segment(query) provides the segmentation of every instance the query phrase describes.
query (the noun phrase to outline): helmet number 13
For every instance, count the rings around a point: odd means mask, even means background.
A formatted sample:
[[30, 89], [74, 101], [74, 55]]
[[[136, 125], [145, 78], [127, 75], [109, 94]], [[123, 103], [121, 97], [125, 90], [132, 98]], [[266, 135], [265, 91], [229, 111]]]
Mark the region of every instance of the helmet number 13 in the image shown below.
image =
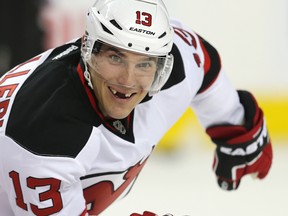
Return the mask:
[[152, 24], [152, 15], [148, 13], [139, 11], [136, 11], [136, 24], [138, 24], [150, 27]]

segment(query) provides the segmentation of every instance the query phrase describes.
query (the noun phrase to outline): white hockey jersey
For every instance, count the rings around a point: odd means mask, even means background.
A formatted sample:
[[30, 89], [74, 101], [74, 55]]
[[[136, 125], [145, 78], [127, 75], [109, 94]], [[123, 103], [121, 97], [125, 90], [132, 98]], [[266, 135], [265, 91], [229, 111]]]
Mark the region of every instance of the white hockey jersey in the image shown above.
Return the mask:
[[117, 199], [127, 192], [141, 170], [156, 144], [185, 111], [188, 107], [192, 107], [204, 128], [213, 124], [225, 123], [238, 124], [243, 120], [244, 112], [236, 91], [227, 79], [222, 69], [220, 58], [216, 50], [210, 44], [195, 33], [177, 21], [172, 21], [175, 31], [175, 37], [172, 53], [175, 59], [174, 67], [171, 76], [160, 92], [152, 97], [147, 96], [133, 111], [126, 119], [105, 119], [98, 108], [96, 98], [88, 87], [83, 76], [83, 64], [80, 59], [81, 39], [45, 52], [12, 69], [1, 77], [0, 83], [0, 216], [53, 215], [69, 216], [90, 215], [98, 215]]

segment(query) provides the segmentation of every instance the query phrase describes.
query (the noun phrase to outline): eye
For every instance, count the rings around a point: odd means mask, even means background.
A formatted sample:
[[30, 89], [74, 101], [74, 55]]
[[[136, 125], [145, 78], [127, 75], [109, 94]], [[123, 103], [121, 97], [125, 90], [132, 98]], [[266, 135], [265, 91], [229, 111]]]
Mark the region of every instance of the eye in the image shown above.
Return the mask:
[[109, 58], [110, 61], [115, 64], [119, 64], [122, 63], [122, 58], [120, 56], [116, 55], [110, 55]]
[[137, 63], [137, 67], [145, 69], [147, 69], [153, 66], [152, 65], [150, 62], [143, 62], [138, 64]]

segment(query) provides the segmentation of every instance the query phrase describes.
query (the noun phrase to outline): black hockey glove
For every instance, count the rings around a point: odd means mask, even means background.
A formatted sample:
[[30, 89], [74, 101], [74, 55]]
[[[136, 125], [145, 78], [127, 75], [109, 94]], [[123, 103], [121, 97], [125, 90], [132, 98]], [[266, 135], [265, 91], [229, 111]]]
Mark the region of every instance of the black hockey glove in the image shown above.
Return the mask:
[[256, 101], [250, 93], [245, 91], [238, 91], [240, 101], [244, 107], [245, 111], [245, 126], [237, 125], [215, 125], [207, 128], [206, 132], [217, 146], [215, 152], [213, 167], [220, 187], [225, 190], [233, 190], [238, 188], [241, 179], [244, 175], [249, 174], [256, 173], [256, 176], [260, 179], [264, 178], [267, 174], [271, 166], [272, 160], [272, 150], [271, 143], [265, 123], [262, 110], [258, 106]]

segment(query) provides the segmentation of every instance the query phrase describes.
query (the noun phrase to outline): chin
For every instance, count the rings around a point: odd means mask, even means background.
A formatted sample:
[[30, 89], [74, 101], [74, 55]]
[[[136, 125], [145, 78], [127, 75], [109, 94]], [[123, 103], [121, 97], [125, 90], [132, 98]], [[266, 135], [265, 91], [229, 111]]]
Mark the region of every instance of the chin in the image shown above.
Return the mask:
[[114, 112], [108, 113], [108, 116], [115, 119], [123, 119], [127, 117], [131, 112], [130, 110], [130, 112], [126, 112], [116, 113]]

